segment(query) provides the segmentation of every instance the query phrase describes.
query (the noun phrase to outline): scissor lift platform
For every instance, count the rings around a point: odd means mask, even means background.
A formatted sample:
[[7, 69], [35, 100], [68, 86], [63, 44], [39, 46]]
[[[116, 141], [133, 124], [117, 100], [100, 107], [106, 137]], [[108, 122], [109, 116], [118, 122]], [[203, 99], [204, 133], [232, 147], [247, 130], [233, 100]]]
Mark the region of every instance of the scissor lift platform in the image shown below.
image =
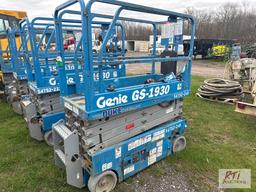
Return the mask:
[[71, 106], [65, 107], [65, 125], [71, 130], [78, 130], [80, 137], [81, 146], [88, 154], [92, 154], [102, 149], [120, 142], [141, 133], [146, 131], [156, 126], [179, 117], [182, 115], [182, 100], [176, 100], [153, 106], [128, 112], [115, 116], [107, 118], [99, 119], [92, 121], [88, 121], [81, 118], [74, 112], [75, 110]]
[[[182, 117], [182, 99], [190, 93], [191, 70], [195, 27], [195, 23], [192, 16], [120, 1], [98, 0], [82, 1], [75, 1], [71, 0], [55, 8], [55, 15], [56, 42], [62, 64], [58, 66], [61, 96], [65, 110], [65, 118], [53, 125], [54, 156], [56, 165], [65, 169], [67, 177], [67, 183], [76, 187], [81, 188], [87, 185], [91, 192], [110, 192], [116, 184], [146, 168], [169, 155], [184, 149], [186, 145], [184, 134], [187, 127], [186, 121]], [[151, 53], [141, 56], [127, 57], [123, 55], [116, 55], [112, 56], [107, 54], [116, 32], [116, 25], [123, 22], [138, 23], [149, 26], [153, 34], [153, 48]], [[63, 45], [62, 31], [65, 25], [73, 22], [81, 24], [83, 37], [81, 42], [82, 62], [83, 67], [82, 76], [85, 84], [78, 87], [82, 92], [73, 95], [68, 94], [65, 70], [65, 52]], [[130, 65], [142, 65], [151, 64], [151, 72], [146, 74], [132, 76], [126, 75], [110, 79], [103, 79], [103, 73], [104, 67], [117, 65], [130, 67]], [[101, 46], [97, 54], [93, 53], [92, 33], [94, 24], [99, 18], [104, 18], [110, 21], [105, 34], [101, 39]], [[190, 25], [191, 39], [191, 47], [187, 56], [177, 56], [179, 45], [183, 43], [183, 29], [175, 30], [176, 35], [171, 32], [179, 21], [182, 25], [185, 21]], [[96, 3], [112, 6], [114, 14], [110, 15], [103, 15], [91, 7]], [[160, 24], [162, 38], [161, 43], [165, 48], [164, 54], [159, 55], [156, 53], [158, 26]], [[125, 12], [141, 12], [136, 19], [126, 16], [120, 16]], [[145, 21], [142, 14], [152, 14], [160, 17], [159, 20], [149, 16]], [[95, 81], [94, 72], [95, 66], [99, 72], [99, 78]], [[78, 5], [81, 11], [70, 10], [74, 4]], [[161, 63], [161, 73], [157, 73], [156, 64]], [[82, 19], [72, 21], [65, 19], [74, 16]], [[75, 72], [76, 79], [82, 74]], [[165, 19], [159, 23], [160, 18]]]
[[[86, 109], [85, 100], [85, 96], [69, 96], [63, 98], [65, 106], [71, 110], [75, 111], [81, 118], [91, 120], [109, 117], [112, 116], [142, 108], [151, 106], [160, 103], [172, 100], [177, 100], [189, 95], [189, 87], [185, 81], [176, 79], [168, 80], [161, 75], [152, 75], [148, 74], [137, 77], [121, 77], [116, 80], [112, 79], [108, 80], [105, 80], [105, 92], [100, 94], [96, 94], [93, 99], [93, 103], [90, 103], [90, 106], [95, 110], [87, 111]], [[114, 87], [111, 91], [107, 91], [109, 87]], [[154, 81], [150, 83], [147, 83], [148, 80]]]

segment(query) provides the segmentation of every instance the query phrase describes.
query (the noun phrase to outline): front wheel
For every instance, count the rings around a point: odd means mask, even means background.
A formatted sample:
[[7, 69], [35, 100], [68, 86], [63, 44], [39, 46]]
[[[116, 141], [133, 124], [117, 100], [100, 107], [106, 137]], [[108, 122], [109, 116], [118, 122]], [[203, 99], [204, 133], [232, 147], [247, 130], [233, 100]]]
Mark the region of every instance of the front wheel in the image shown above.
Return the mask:
[[179, 136], [175, 138], [173, 142], [173, 149], [172, 147], [173, 153], [175, 153], [179, 152], [185, 149], [186, 147], [186, 138], [183, 136]]
[[90, 176], [88, 183], [88, 188], [90, 192], [108, 192], [112, 191], [115, 187], [117, 183], [117, 178], [116, 174], [112, 171], [106, 171], [99, 175], [95, 176]]
[[50, 146], [53, 146], [53, 137], [52, 130], [49, 131], [44, 134], [44, 138], [45, 142]]

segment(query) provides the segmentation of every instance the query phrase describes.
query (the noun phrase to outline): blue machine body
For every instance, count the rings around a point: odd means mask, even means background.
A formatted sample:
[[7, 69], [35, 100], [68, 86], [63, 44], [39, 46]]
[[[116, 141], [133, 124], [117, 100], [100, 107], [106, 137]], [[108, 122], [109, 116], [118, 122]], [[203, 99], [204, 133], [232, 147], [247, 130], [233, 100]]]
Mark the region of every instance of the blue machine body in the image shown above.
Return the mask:
[[[52, 92], [48, 90], [59, 91], [60, 78], [58, 72], [57, 73], [58, 63], [56, 60], [59, 55], [57, 49], [50, 50], [51, 44], [55, 40], [56, 32], [54, 28], [53, 19], [51, 18], [44, 18], [40, 17], [32, 20], [29, 25], [30, 37], [30, 42], [32, 42], [32, 54], [34, 61], [35, 82], [33, 86], [37, 88], [38, 92], [45, 93]], [[79, 94], [79, 90], [72, 91], [72, 86], [75, 87], [75, 73], [79, 74], [78, 75], [79, 83], [84, 84], [84, 81], [82, 77], [82, 70], [81, 65], [77, 64], [80, 62], [82, 55], [80, 50], [81, 42], [80, 44], [81, 39], [76, 39], [77, 43], [74, 50], [65, 52], [65, 57], [68, 58], [64, 70], [67, 75], [65, 80], [67, 85], [67, 94]], [[105, 77], [109, 79], [119, 75], [118, 73], [124, 73], [123, 69], [121, 70], [112, 68], [105, 71], [104, 70]], [[65, 27], [74, 28], [78, 28], [77, 31], [79, 32], [80, 25], [73, 20], [74, 25], [64, 25]], [[40, 45], [43, 43], [44, 39], [47, 39], [44, 52], [40, 50]], [[39, 41], [36, 41], [36, 35], [42, 35]], [[97, 71], [93, 74], [95, 79], [98, 77]], [[71, 30], [66, 29], [66, 33]], [[75, 29], [70, 29], [75, 32]], [[62, 31], [62, 37], [64, 32]], [[48, 33], [48, 38], [46, 37]]]
[[26, 69], [27, 65], [27, 61], [28, 60], [24, 59], [24, 52], [22, 42], [18, 47], [16, 39], [17, 37], [21, 38], [21, 36], [20, 32], [18, 28], [13, 28], [15, 29], [8, 29], [7, 31], [8, 45], [10, 48], [11, 59], [12, 67], [14, 69], [12, 69], [14, 77], [18, 80], [27, 80], [27, 71]]
[[51, 130], [52, 129], [52, 125], [57, 122], [56, 121], [56, 120], [59, 121], [57, 120], [63, 119], [65, 118], [65, 114], [63, 110], [62, 112], [59, 112], [50, 114], [42, 115], [42, 124], [43, 122], [42, 132], [45, 133]]
[[[120, 15], [124, 10], [133, 11], [139, 11], [145, 13], [157, 14], [163, 16], [172, 17], [187, 20], [191, 23], [191, 44], [193, 45], [194, 41], [195, 27], [195, 23], [193, 17], [189, 15], [155, 9], [118, 1], [101, 0], [99, 1], [89, 1], [86, 5], [84, 1], [73, 0], [57, 7], [55, 11], [55, 20], [57, 43], [59, 47], [59, 55], [66, 66], [65, 56], [65, 52], [61, 43], [61, 34], [64, 23], [63, 14], [63, 9], [78, 3], [81, 9], [80, 15], [81, 17], [83, 38], [82, 43], [84, 58], [83, 78], [86, 82], [86, 86], [82, 86], [83, 93], [86, 105], [78, 106], [79, 114], [83, 114], [84, 119], [92, 120], [116, 115], [121, 113], [146, 107], [166, 101], [178, 99], [188, 95], [190, 91], [190, 83], [193, 47], [192, 45], [188, 56], [168, 57], [162, 57], [156, 54], [156, 50], [157, 24], [162, 23], [122, 17]], [[105, 47], [113, 34], [114, 28], [119, 21], [129, 21], [153, 25], [154, 43], [152, 55], [133, 57], [114, 57], [108, 63], [104, 62], [109, 58], [105, 56]], [[110, 25], [103, 40], [102, 48], [95, 58], [92, 50], [91, 36], [92, 30], [92, 24], [98, 17], [102, 17], [102, 14], [94, 13], [91, 9], [92, 5], [96, 2], [120, 6], [113, 16], [108, 16], [111, 20]], [[124, 76], [113, 79], [103, 79], [102, 68], [109, 66], [116, 65], [117, 62], [123, 65], [132, 64], [136, 65], [146, 63], [152, 63], [152, 69], [151, 73], [145, 75], [128, 77]], [[170, 78], [156, 73], [156, 62], [170, 62], [172, 61], [180, 61], [187, 62], [179, 78]], [[63, 70], [64, 66], [59, 66], [60, 80], [60, 88], [62, 96], [69, 96], [67, 87], [65, 70]], [[95, 66], [99, 67], [99, 80], [95, 81], [93, 76]], [[152, 79], [152, 83], [144, 84], [146, 79]], [[181, 37], [175, 39], [178, 43]]]
[[[1, 66], [1, 69], [3, 73], [12, 73], [14, 69], [13, 66], [10, 50], [10, 46], [8, 45], [5, 50], [2, 46], [1, 44], [0, 46], [0, 50], [1, 64], [0, 62]], [[5, 36], [7, 36], [7, 32], [5, 31], [1, 31], [0, 33]]]
[[[110, 147], [104, 148], [92, 154], [88, 153], [87, 149], [80, 140], [84, 139], [84, 142], [90, 141], [89, 134], [84, 138], [76, 133], [84, 129], [89, 129], [90, 122], [107, 121], [111, 118], [120, 114], [145, 108], [159, 104], [168, 103], [172, 101], [180, 99], [190, 94], [191, 73], [195, 27], [195, 22], [193, 17], [189, 15], [134, 4], [125, 2], [108, 0], [71, 0], [55, 8], [54, 16], [58, 54], [64, 64], [57, 67], [60, 75], [60, 91], [66, 108], [78, 117], [79, 122], [83, 122], [85, 127], [81, 127], [77, 126], [74, 132], [68, 122], [61, 122], [61, 126], [67, 127], [71, 133], [70, 135], [76, 135], [78, 141], [77, 148], [75, 153], [79, 153], [77, 159], [81, 158], [83, 172], [84, 186], [88, 184], [89, 178], [95, 179], [95, 176], [99, 176], [106, 171], [109, 170], [116, 174], [120, 183], [122, 181], [166, 157], [173, 154], [173, 144], [175, 140], [175, 136], [183, 136], [187, 126], [186, 121], [180, 117], [171, 121], [167, 122], [131, 138], [117, 143]], [[62, 32], [66, 23], [64, 17], [67, 13], [71, 15], [79, 15], [81, 19], [82, 37], [81, 45], [83, 56], [83, 65], [82, 76], [87, 85], [77, 85], [82, 92], [80, 96], [69, 95], [65, 67], [68, 63], [63, 44]], [[112, 57], [107, 54], [107, 47], [114, 34], [116, 25], [123, 22], [133, 22], [151, 26], [153, 34], [153, 49], [151, 53], [143, 56], [137, 56], [116, 55]], [[157, 55], [157, 47], [157, 35], [158, 25], [165, 23], [179, 21], [187, 21], [190, 26], [191, 44], [188, 56]], [[106, 67], [117, 66], [137, 65], [151, 64], [151, 72], [141, 75], [137, 75], [131, 76], [127, 75], [109, 79], [103, 79], [103, 71]], [[111, 21], [103, 38], [101, 48], [97, 54], [93, 53], [92, 35], [93, 27], [93, 22], [100, 18], [105, 18]], [[137, 19], [121, 16], [124, 11], [138, 12], [166, 17], [166, 20], [157, 21], [153, 21], [142, 19]], [[66, 162], [67, 156], [66, 152], [59, 152], [62, 150], [57, 147], [55, 153], [58, 166], [60, 160], [65, 163], [68, 181], [74, 186], [81, 187], [80, 183], [73, 182], [68, 174], [71, 164]], [[157, 72], [157, 63], [173, 65], [177, 62], [182, 62], [182, 69], [176, 74], [167, 70], [166, 74]], [[115, 11], [113, 15], [105, 15], [97, 13], [92, 7], [95, 3], [100, 3], [115, 6]], [[173, 38], [173, 47], [176, 52], [183, 39], [182, 35], [171, 36], [168, 39], [168, 34], [163, 42], [167, 52], [170, 45], [170, 39]], [[79, 11], [67, 10], [71, 7], [76, 4], [80, 7]], [[99, 75], [99, 79], [94, 79], [94, 68], [97, 67]], [[59, 129], [57, 125], [54, 128], [56, 136]], [[120, 121], [125, 121], [125, 115], [120, 117]], [[76, 79], [82, 74], [75, 73]], [[64, 141], [66, 137], [68, 142], [71, 137], [65, 136]], [[76, 167], [73, 172], [77, 174], [76, 170], [80, 168]], [[59, 142], [57, 135], [55, 143]], [[77, 176], [75, 181], [82, 177]], [[66, 149], [71, 153], [70, 148]]]
[[151, 165], [167, 157], [168, 156], [172, 155], [172, 145], [173, 135], [177, 134], [182, 135], [186, 132], [187, 124], [184, 119], [178, 119], [173, 121], [157, 127], [149, 131], [143, 133], [137, 136], [120, 143], [116, 145], [102, 150], [98, 152], [91, 157], [92, 163], [91, 169], [84, 169], [84, 184], [87, 185], [89, 176], [95, 176], [100, 174], [108, 170], [112, 170], [116, 173], [118, 177], [118, 181], [120, 182], [137, 173]]
[[[53, 24], [51, 23], [53, 19], [49, 18], [36, 18], [31, 21], [31, 23], [27, 23], [28, 30], [29, 34], [29, 39], [31, 43], [31, 51], [32, 49], [31, 55], [33, 59], [33, 72], [35, 75], [35, 81], [30, 81], [29, 83], [32, 88], [36, 90], [36, 93], [42, 94], [46, 93], [57, 92], [59, 91], [58, 86], [58, 74], [56, 74], [56, 61], [57, 53], [55, 48], [51, 49], [51, 44], [55, 39], [55, 31], [53, 28]], [[68, 74], [72, 74], [74, 70], [74, 65], [70, 65], [66, 67], [67, 72], [69, 70]], [[37, 39], [40, 35], [40, 39]]]
[[[58, 61], [58, 50], [51, 48], [53, 42], [55, 43], [56, 32], [54, 27], [53, 18], [38, 17], [29, 22], [27, 18], [20, 22], [20, 26], [23, 36], [24, 45], [27, 45], [29, 40], [31, 47], [31, 51], [27, 50], [27, 54], [32, 58], [32, 62], [27, 67], [29, 74], [33, 74], [28, 83], [31, 90], [38, 95], [50, 93], [55, 93], [60, 91], [60, 73], [58, 73], [58, 65], [62, 65], [62, 60]], [[80, 87], [81, 85], [86, 86], [85, 82], [82, 75], [82, 54], [80, 50], [81, 48], [82, 35], [78, 38], [73, 34], [75, 42], [73, 50], [65, 50], [65, 57], [67, 62], [63, 69], [66, 75], [65, 79], [67, 87], [67, 95], [82, 94]], [[64, 117], [63, 112], [59, 112], [57, 113], [45, 114], [41, 116], [43, 125], [42, 128], [43, 133], [47, 132], [51, 130], [52, 124]], [[104, 68], [103, 73], [104, 79], [110, 79], [119, 76], [125, 76], [125, 67], [123, 66], [113, 67], [108, 67]], [[62, 33], [62, 38], [64, 33], [68, 34], [72, 33], [80, 32], [81, 25], [75, 20], [65, 20], [72, 24], [65, 24], [66, 29]], [[94, 28], [102, 29], [102, 35], [105, 35], [104, 31], [109, 24], [106, 22], [94, 22]], [[93, 75], [96, 81], [99, 77], [99, 72], [95, 66]], [[124, 35], [122, 32], [122, 41], [124, 46]], [[119, 54], [121, 53], [113, 53], [113, 55]], [[25, 38], [28, 34], [29, 39]], [[117, 26], [122, 29], [121, 25]], [[123, 50], [121, 54], [125, 54]], [[43, 46], [44, 50], [41, 50]]]

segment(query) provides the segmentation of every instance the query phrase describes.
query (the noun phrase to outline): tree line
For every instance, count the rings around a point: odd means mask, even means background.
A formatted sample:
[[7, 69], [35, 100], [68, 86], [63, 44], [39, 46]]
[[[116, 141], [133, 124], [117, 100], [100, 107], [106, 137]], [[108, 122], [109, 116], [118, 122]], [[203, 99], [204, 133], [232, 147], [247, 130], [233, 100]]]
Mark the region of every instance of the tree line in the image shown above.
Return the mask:
[[[218, 7], [217, 9], [211, 10], [202, 10], [194, 8], [187, 8], [185, 13], [190, 14], [194, 16], [197, 24], [196, 29], [196, 37], [199, 39], [215, 39], [236, 40], [241, 43], [244, 44], [252, 43], [256, 42], [256, 9], [252, 7], [245, 1], [241, 4], [233, 3], [227, 3]], [[123, 23], [126, 29], [126, 40], [144, 40], [148, 41], [151, 34], [152, 36], [152, 28], [151, 26], [128, 22]], [[185, 24], [185, 33], [187, 30]], [[160, 28], [157, 32], [160, 33]]]
[[255, 8], [251, 7], [245, 0], [242, 4], [232, 3], [227, 3], [219, 7], [215, 10], [207, 10], [209, 11], [202, 10], [198, 10], [194, 8], [188, 8], [185, 12], [192, 15], [195, 17], [197, 25], [196, 30], [196, 37], [200, 39], [217, 39], [238, 40], [241, 44], [256, 42], [256, 12]]

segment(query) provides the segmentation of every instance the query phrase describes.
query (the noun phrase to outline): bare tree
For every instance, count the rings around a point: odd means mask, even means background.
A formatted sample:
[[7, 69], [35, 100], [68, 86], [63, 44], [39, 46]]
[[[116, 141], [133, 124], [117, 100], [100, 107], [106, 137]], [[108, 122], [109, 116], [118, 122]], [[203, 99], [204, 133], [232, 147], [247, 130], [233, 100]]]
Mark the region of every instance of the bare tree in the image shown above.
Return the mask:
[[250, 7], [247, 1], [243, 1], [241, 5], [234, 3], [227, 3], [215, 10], [211, 11], [198, 10], [193, 8], [188, 8], [185, 13], [192, 14], [195, 18], [197, 23], [196, 36], [199, 38], [210, 39], [214, 38], [215, 39], [236, 39], [242, 43], [256, 43], [256, 13], [254, 9]]

